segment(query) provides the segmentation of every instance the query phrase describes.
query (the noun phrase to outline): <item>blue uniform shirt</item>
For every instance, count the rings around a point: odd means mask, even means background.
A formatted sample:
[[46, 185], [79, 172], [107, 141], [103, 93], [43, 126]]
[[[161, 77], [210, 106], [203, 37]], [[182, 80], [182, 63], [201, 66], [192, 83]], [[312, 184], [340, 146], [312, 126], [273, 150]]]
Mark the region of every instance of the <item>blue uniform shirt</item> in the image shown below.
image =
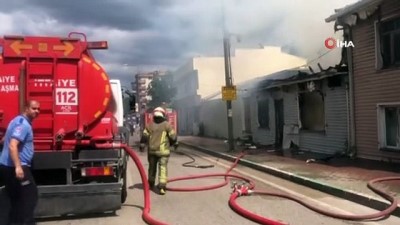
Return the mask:
[[5, 135], [4, 144], [0, 157], [0, 164], [6, 166], [14, 167], [14, 164], [12, 160], [10, 155], [9, 144], [12, 138], [16, 139], [20, 142], [18, 146], [19, 156], [20, 162], [21, 160], [21, 165], [26, 166], [31, 166], [31, 162], [33, 157], [34, 152], [33, 141], [33, 136], [32, 127], [28, 119], [21, 115], [14, 118], [10, 123], [8, 127]]

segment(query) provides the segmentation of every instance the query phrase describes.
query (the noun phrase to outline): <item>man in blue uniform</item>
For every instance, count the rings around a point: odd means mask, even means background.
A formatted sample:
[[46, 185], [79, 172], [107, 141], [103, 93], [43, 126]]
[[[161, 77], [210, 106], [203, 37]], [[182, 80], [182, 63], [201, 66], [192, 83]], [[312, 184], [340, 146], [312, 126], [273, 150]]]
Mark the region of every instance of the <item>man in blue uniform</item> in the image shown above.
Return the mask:
[[38, 195], [38, 191], [30, 169], [34, 152], [32, 122], [39, 114], [40, 106], [39, 101], [31, 100], [26, 103], [24, 112], [20, 115], [14, 118], [9, 124], [4, 137], [4, 143], [0, 158], [0, 171], [3, 177], [5, 185], [5, 190], [10, 200], [11, 206], [9, 216], [9, 225], [30, 225], [35, 224], [34, 219], [34, 210], [37, 203]]

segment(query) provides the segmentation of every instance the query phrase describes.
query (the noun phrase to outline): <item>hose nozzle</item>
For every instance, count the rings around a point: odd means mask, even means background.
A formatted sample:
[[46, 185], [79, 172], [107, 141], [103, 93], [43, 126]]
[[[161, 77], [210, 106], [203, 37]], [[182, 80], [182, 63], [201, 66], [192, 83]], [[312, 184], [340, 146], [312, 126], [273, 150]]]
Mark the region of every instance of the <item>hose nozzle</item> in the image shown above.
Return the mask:
[[55, 138], [56, 142], [62, 142], [65, 136], [65, 130], [66, 129], [62, 128], [56, 133]]
[[82, 140], [85, 135], [83, 129], [84, 131], [83, 126], [79, 126], [78, 130], [75, 132], [75, 138], [78, 140]]
[[253, 194], [253, 192], [248, 185], [244, 184], [238, 184], [234, 183], [232, 189], [233, 187], [233, 191], [231, 192], [236, 193], [234, 192], [238, 193], [238, 196], [246, 195], [250, 195], [252, 192]]

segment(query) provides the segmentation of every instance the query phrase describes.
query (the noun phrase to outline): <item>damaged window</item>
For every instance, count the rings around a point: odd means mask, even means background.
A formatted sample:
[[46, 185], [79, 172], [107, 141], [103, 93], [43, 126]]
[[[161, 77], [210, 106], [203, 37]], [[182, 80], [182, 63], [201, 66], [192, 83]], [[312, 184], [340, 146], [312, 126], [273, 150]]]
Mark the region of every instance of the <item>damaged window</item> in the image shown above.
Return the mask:
[[385, 119], [386, 145], [389, 146], [397, 147], [398, 145], [398, 127], [399, 129], [398, 120], [399, 115], [398, 110], [398, 108], [394, 107], [387, 107], [389, 108], [385, 108]]
[[246, 133], [251, 133], [252, 130], [251, 125], [251, 102], [250, 98], [245, 98], [243, 102], [244, 104], [244, 128]]
[[269, 128], [269, 103], [268, 99], [264, 98], [263, 99], [259, 99], [257, 100], [258, 116], [258, 123], [260, 128]]
[[400, 107], [398, 106], [380, 106], [379, 109], [379, 117], [378, 117], [380, 129], [379, 139], [380, 147], [383, 148], [392, 149], [396, 149], [396, 150], [400, 149], [400, 142], [399, 144], [400, 136], [399, 132], [400, 124], [399, 125], [400, 117]]
[[384, 22], [381, 23], [380, 28], [381, 56], [382, 54], [383, 67], [386, 68], [391, 67], [389, 66], [395, 65], [399, 66], [400, 64], [400, 18]]
[[325, 131], [325, 122], [324, 103], [324, 99], [323, 94], [319, 91], [313, 91], [311, 92], [305, 92], [299, 94], [299, 107], [301, 124], [301, 128], [305, 130], [316, 131]]

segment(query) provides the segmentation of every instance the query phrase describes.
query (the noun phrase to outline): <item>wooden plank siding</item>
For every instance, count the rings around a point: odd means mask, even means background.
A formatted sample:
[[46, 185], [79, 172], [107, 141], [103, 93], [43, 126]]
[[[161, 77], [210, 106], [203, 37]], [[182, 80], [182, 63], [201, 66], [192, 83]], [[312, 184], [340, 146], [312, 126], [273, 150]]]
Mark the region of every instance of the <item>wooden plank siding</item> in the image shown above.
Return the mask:
[[298, 94], [298, 89], [297, 85], [291, 85], [287, 88], [289, 89], [283, 93], [284, 105], [284, 124], [287, 125], [294, 125], [298, 126], [299, 124], [299, 115]]
[[346, 90], [345, 86], [333, 88], [327, 88], [326, 79], [324, 83], [325, 103], [325, 123], [326, 125], [325, 132], [322, 133], [318, 132], [310, 132], [303, 130], [300, 131], [300, 149], [308, 150], [308, 151], [324, 153], [329, 154], [334, 154], [338, 152], [346, 151], [347, 145], [347, 139], [348, 135], [347, 126], [348, 125], [347, 118], [347, 103]]
[[[252, 109], [251, 110], [252, 120], [251, 118], [251, 123], [253, 139], [254, 142], [263, 145], [273, 145], [275, 142], [275, 119], [274, 104], [274, 100], [271, 96], [269, 92], [262, 92], [264, 93], [259, 93], [255, 94], [251, 99], [250, 97]], [[269, 103], [269, 127], [267, 128], [259, 128], [258, 119], [257, 97], [258, 99], [259, 97], [263, 97], [268, 99]]]
[[[356, 138], [357, 156], [361, 158], [377, 159], [382, 160], [400, 159], [400, 150], [398, 153], [394, 152], [380, 151], [378, 146], [379, 142], [377, 120], [378, 122], [377, 107], [377, 103], [394, 102], [400, 102], [400, 69], [395, 69], [377, 70], [375, 67], [375, 30], [374, 25], [377, 15], [369, 19], [360, 21], [353, 28], [352, 33], [354, 46], [353, 51], [354, 91]], [[400, 16], [400, 2], [397, 0], [387, 0], [382, 3], [381, 8], [381, 18], [388, 16], [393, 16], [395, 13]]]

